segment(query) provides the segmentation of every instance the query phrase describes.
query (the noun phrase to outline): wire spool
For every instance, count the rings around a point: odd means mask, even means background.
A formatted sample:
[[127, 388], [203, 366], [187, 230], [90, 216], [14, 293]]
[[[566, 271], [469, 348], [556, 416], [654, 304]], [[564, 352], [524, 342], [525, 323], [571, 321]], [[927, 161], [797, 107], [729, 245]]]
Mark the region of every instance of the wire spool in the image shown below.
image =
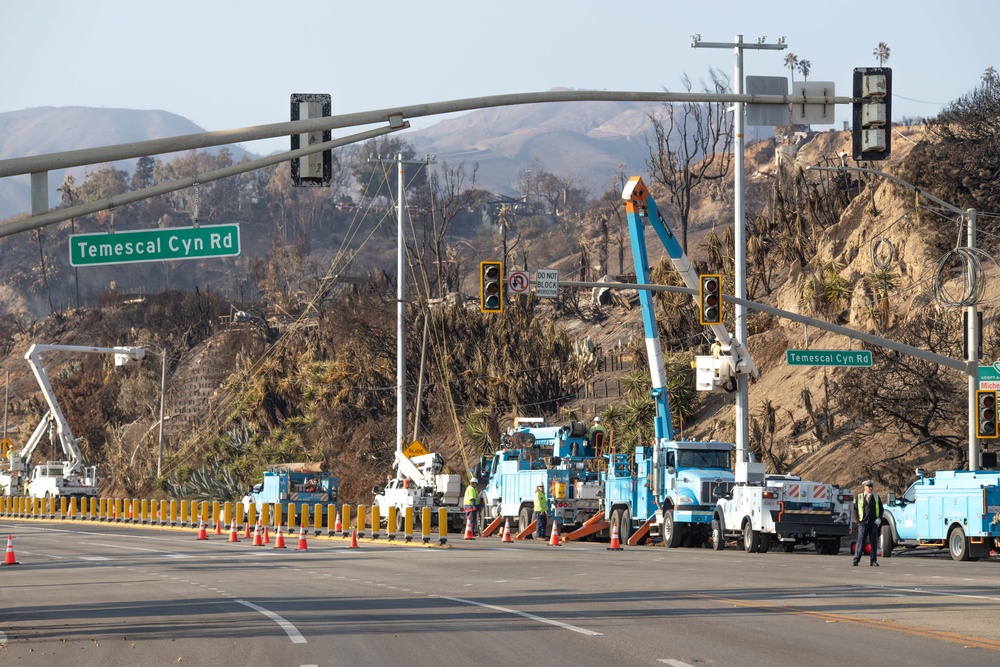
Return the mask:
[[871, 250], [871, 260], [873, 267], [877, 270], [883, 270], [887, 269], [894, 259], [895, 255], [894, 247], [889, 239], [880, 235], [873, 240]]

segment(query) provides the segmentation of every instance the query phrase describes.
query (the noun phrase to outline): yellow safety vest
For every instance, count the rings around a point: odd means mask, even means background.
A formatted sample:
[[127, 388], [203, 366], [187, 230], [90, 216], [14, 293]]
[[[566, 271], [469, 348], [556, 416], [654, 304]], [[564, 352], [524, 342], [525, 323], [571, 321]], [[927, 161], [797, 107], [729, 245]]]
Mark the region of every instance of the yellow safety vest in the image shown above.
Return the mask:
[[[865, 495], [862, 492], [857, 498], [858, 521], [863, 520]], [[877, 519], [881, 517], [882, 511], [881, 501], [878, 495], [873, 493], [872, 496], [875, 502], [875, 518]]]

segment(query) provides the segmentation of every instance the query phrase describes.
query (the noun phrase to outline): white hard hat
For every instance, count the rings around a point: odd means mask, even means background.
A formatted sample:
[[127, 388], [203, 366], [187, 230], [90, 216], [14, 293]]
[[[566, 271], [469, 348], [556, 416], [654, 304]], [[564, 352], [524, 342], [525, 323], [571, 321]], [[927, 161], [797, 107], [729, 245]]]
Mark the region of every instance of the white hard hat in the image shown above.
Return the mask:
[[595, 416], [593, 420], [596, 423], [600, 423], [601, 421], [601, 417], [599, 416]]
[[478, 483], [478, 479], [474, 477], [470, 480], [470, 484], [476, 484]]

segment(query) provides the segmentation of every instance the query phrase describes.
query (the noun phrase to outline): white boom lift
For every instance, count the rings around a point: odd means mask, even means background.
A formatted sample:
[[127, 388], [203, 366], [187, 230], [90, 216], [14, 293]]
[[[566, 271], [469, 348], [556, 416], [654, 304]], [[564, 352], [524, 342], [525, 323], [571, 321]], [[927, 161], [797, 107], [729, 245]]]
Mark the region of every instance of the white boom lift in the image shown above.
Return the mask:
[[[82, 454], [55, 396], [47, 373], [41, 361], [41, 354], [54, 351], [115, 355], [116, 367], [143, 359], [146, 351], [143, 347], [104, 347], [33, 344], [24, 355], [38, 382], [48, 407], [47, 411], [22, 449], [10, 451], [4, 469], [0, 469], [0, 484], [4, 494], [9, 496], [26, 494], [37, 498], [61, 496], [86, 497], [97, 495], [96, 467], [83, 467]], [[58, 439], [64, 456], [63, 461], [30, 465], [31, 457], [47, 432]]]

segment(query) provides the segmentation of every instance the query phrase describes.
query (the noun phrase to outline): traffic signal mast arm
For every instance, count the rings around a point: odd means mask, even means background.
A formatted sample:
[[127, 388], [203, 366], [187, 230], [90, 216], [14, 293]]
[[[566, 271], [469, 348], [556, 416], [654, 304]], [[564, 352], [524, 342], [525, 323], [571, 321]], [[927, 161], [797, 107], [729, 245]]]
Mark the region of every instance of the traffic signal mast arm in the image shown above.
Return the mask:
[[58, 438], [66, 459], [64, 466], [67, 472], [78, 472], [82, 465], [82, 454], [57, 401], [47, 374], [39, 358], [42, 353], [50, 351], [67, 351], [74, 352], [112, 354], [116, 355], [116, 364], [121, 365], [131, 360], [141, 360], [146, 353], [143, 347], [102, 347], [32, 344], [25, 356], [38, 382], [49, 409], [25, 446], [19, 453], [21, 459], [26, 463], [30, 460], [31, 455], [45, 434], [49, 423], [54, 421]]
[[[622, 194], [626, 204], [638, 284], [649, 283], [649, 269], [641, 220], [645, 219], [656, 233], [686, 286], [698, 293], [700, 286], [699, 274], [694, 270], [687, 256], [670, 229], [641, 178], [635, 175], [628, 182]], [[728, 349], [733, 358], [734, 368], [741, 373], [747, 373], [754, 378], [759, 377], [759, 372], [751, 358], [744, 342], [732, 337], [723, 324], [708, 325], [722, 345], [724, 350]], [[648, 346], [650, 326], [655, 335], [656, 329], [650, 292], [640, 289], [640, 295], [646, 328]], [[644, 293], [650, 300], [649, 306], [642, 300]], [[637, 253], [637, 244], [641, 244], [641, 248]], [[647, 317], [652, 321], [645, 322]], [[662, 357], [660, 363], [662, 369]]]

